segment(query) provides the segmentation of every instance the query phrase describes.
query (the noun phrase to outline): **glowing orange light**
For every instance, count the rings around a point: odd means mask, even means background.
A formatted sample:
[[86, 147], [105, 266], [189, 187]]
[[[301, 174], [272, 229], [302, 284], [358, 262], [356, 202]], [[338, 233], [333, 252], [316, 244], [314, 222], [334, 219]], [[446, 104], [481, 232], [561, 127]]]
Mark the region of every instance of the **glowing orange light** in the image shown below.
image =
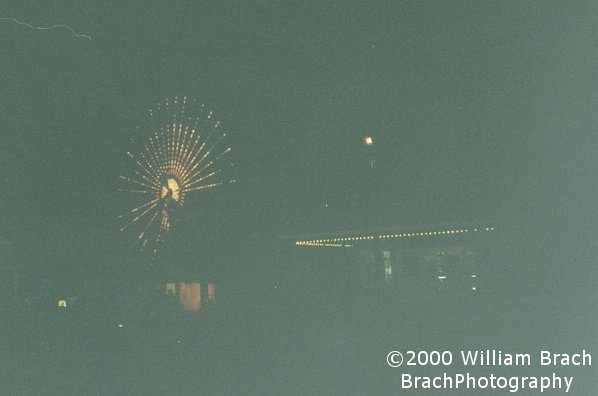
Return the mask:
[[180, 197], [180, 189], [179, 184], [176, 179], [172, 178], [168, 178], [165, 186], [162, 186], [161, 198], [168, 198], [173, 200], [179, 203]]
[[216, 288], [214, 284], [212, 283], [208, 283], [208, 301], [215, 301], [216, 299]]
[[199, 283], [187, 283], [181, 282], [179, 285], [179, 301], [181, 306], [184, 310], [189, 311], [196, 312], [200, 310], [201, 306], [201, 291]]

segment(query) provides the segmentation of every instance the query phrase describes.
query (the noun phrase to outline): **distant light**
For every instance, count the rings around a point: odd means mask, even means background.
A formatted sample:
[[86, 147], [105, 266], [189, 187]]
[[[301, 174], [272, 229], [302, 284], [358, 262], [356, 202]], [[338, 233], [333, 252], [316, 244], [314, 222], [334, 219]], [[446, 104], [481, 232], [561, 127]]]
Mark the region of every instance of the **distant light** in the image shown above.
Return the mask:
[[476, 288], [477, 287], [472, 287], [472, 291], [473, 289], [475, 292]]
[[442, 280], [448, 278], [445, 276], [437, 276], [439, 277], [437, 278]]
[[471, 275], [472, 278], [476, 278], [478, 276], [476, 275]]
[[368, 146], [373, 146], [374, 142], [373, 138], [369, 136], [365, 136], [364, 139], [364, 144]]
[[63, 299], [62, 300], [58, 300], [58, 307], [66, 308], [67, 306], [67, 301]]
[[118, 327], [121, 328], [124, 326], [122, 324], [118, 324]]

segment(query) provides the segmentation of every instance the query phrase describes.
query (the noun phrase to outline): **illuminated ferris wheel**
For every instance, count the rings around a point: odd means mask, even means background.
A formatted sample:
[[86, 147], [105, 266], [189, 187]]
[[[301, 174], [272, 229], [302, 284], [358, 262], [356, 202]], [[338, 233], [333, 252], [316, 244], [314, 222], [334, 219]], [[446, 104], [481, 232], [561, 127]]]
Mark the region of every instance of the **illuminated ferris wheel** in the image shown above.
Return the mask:
[[127, 153], [129, 160], [128, 172], [120, 176], [122, 184], [120, 191], [127, 194], [131, 201], [129, 211], [118, 216], [124, 221], [120, 231], [131, 231], [137, 237], [140, 249], [150, 251], [155, 255], [158, 251], [159, 245], [172, 228], [172, 219], [176, 212], [182, 209], [187, 199], [201, 190], [214, 188], [236, 180], [227, 178], [226, 173], [232, 163], [226, 161], [231, 148], [226, 145], [227, 134], [223, 131], [220, 123], [204, 105], [186, 97], [176, 97], [160, 103], [150, 111], [141, 131], [145, 136], [141, 145]]

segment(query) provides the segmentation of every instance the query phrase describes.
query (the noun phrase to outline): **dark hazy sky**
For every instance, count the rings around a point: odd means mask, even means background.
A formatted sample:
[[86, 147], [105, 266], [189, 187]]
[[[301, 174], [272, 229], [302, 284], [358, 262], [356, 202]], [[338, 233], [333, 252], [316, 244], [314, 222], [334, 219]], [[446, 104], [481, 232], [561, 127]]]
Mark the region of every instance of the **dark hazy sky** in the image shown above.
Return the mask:
[[[544, 219], [556, 215], [561, 226], [571, 219], [585, 218], [589, 230], [596, 215], [596, 155], [598, 35], [598, 4], [594, 1], [557, 2], [543, 1], [437, 1], [327, 2], [215, 1], [108, 3], [90, 1], [73, 4], [58, 2], [0, 8], [0, 17], [12, 17], [35, 26], [65, 24], [92, 39], [78, 38], [65, 29], [34, 30], [7, 20], [0, 20], [0, 174], [2, 178], [0, 233], [4, 238], [54, 243], [53, 256], [96, 254], [93, 246], [82, 253], [77, 247], [106, 244], [118, 234], [116, 216], [123, 206], [116, 189], [129, 138], [149, 107], [167, 97], [185, 95], [199, 98], [217, 114], [231, 134], [239, 182], [227, 192], [212, 192], [190, 209], [196, 237], [212, 226], [222, 234], [254, 232], [264, 236], [313, 230], [479, 220], [547, 223]], [[367, 132], [376, 139], [376, 168], [369, 172], [361, 139]]]

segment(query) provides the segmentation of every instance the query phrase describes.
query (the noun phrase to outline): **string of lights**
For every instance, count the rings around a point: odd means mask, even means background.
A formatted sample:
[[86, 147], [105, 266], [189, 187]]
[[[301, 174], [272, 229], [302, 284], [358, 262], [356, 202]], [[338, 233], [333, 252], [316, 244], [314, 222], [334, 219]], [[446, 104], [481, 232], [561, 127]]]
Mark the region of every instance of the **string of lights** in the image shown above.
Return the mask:
[[495, 231], [495, 227], [482, 227], [484, 228], [462, 229], [448, 229], [429, 231], [419, 231], [395, 233], [372, 235], [361, 235], [343, 236], [332, 238], [325, 238], [310, 240], [296, 240], [294, 245], [301, 246], [312, 246], [335, 247], [353, 247], [353, 244], [346, 244], [343, 242], [355, 242], [373, 240], [400, 238], [405, 238], [456, 235], [468, 233], [488, 232]]

